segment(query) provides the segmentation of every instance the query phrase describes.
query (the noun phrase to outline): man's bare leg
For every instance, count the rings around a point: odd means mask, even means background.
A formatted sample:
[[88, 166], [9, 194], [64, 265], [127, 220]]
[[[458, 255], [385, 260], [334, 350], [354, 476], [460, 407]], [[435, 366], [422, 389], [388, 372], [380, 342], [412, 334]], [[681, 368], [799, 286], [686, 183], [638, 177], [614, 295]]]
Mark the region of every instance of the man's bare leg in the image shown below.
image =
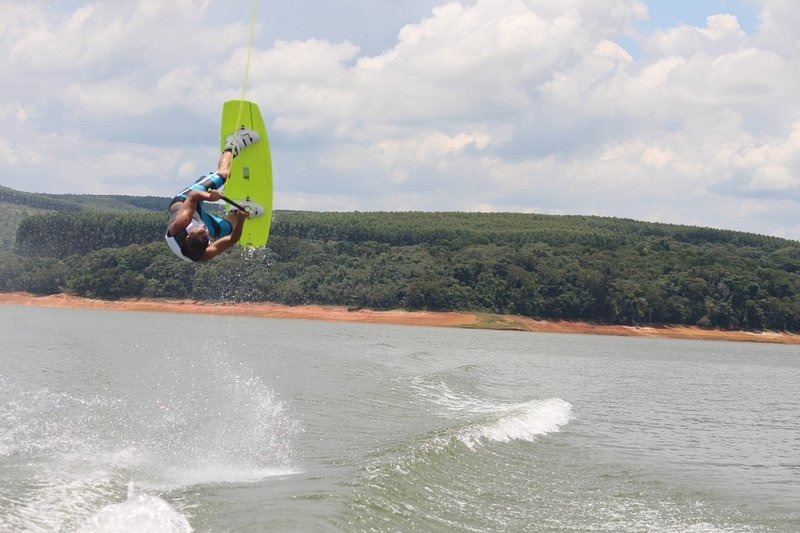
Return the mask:
[[225, 180], [229, 177], [233, 155], [232, 151], [226, 149], [221, 155], [218, 162], [218, 168], [216, 173]]

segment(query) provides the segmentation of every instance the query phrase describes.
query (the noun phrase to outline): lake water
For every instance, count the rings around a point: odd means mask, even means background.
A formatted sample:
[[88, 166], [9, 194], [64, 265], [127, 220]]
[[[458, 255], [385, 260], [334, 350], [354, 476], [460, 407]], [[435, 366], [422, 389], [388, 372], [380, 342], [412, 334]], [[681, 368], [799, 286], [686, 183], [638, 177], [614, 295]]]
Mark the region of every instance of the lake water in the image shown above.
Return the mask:
[[800, 531], [800, 350], [795, 346], [489, 331], [209, 316], [0, 306], [0, 531]]

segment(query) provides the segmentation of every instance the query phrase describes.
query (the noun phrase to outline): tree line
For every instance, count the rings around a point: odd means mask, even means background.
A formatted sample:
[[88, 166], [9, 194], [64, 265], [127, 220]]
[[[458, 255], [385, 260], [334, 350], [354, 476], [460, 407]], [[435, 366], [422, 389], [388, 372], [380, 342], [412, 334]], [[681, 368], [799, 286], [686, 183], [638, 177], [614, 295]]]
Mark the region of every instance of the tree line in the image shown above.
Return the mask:
[[55, 211], [75, 211], [88, 210], [111, 211], [163, 211], [167, 202], [165, 198], [150, 196], [111, 195], [59, 194], [30, 193], [0, 186], [0, 204], [4, 204]]
[[548, 319], [583, 320], [617, 324], [687, 324], [710, 328], [800, 331], [800, 242], [739, 232], [600, 217], [558, 216], [511, 213], [332, 213], [276, 211], [269, 243], [266, 249], [250, 250], [236, 248], [207, 264], [188, 264], [174, 257], [163, 242], [166, 214], [149, 212], [135, 213], [84, 211], [31, 214], [18, 227], [15, 253], [0, 254], [0, 291], [22, 290], [43, 294], [61, 292], [102, 299], [141, 297], [277, 302], [292, 305], [312, 303], [380, 309], [483, 311]]

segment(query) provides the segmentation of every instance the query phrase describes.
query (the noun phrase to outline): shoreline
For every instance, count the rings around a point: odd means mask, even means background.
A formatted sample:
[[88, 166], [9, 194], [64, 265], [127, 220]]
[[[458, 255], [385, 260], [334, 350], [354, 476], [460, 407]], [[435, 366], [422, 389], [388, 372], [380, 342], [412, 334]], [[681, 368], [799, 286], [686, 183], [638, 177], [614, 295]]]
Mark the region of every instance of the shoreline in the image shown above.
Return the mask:
[[92, 309], [101, 310], [159, 312], [242, 316], [270, 318], [317, 320], [366, 323], [504, 330], [545, 333], [586, 334], [640, 337], [768, 343], [793, 345], [800, 344], [800, 335], [783, 332], [760, 332], [705, 330], [698, 327], [684, 326], [622, 326], [595, 324], [583, 322], [538, 320], [527, 317], [468, 312], [405, 311], [401, 310], [377, 311], [366, 309], [349, 310], [345, 307], [314, 305], [290, 306], [266, 302], [253, 302], [243, 303], [139, 298], [113, 301], [98, 300], [62, 294], [38, 296], [27, 293], [0, 293], [0, 304], [9, 305]]

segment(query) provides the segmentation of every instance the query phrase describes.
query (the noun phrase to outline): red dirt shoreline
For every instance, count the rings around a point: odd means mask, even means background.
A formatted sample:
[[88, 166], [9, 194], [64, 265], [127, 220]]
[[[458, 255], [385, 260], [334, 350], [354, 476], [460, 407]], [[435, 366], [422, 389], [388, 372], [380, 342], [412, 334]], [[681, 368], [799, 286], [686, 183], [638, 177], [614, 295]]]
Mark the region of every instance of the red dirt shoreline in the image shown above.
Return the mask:
[[0, 304], [26, 306], [77, 308], [107, 310], [185, 313], [354, 322], [425, 326], [512, 330], [539, 332], [670, 338], [698, 340], [715, 340], [785, 344], [800, 344], [800, 335], [782, 332], [753, 332], [708, 330], [686, 326], [670, 326], [660, 327], [603, 325], [581, 322], [536, 320], [527, 317], [457, 312], [402, 311], [349, 310], [343, 307], [311, 305], [292, 306], [263, 302], [251, 303], [214, 302], [185, 300], [135, 299], [108, 301], [83, 298], [64, 294], [43, 296], [17, 292], [13, 293], [0, 293]]

